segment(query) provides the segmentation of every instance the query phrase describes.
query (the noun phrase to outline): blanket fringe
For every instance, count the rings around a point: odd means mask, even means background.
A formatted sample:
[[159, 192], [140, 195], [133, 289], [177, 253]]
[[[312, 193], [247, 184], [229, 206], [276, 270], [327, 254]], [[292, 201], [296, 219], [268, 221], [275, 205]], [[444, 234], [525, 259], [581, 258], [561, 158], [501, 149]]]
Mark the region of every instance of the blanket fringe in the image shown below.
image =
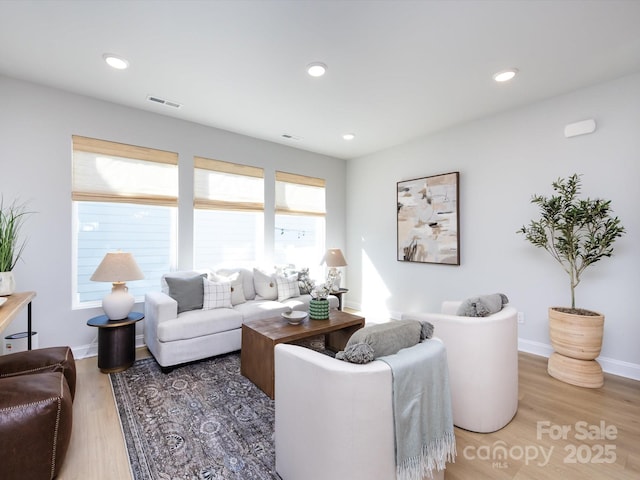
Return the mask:
[[421, 455], [407, 458], [401, 464], [397, 466], [397, 480], [421, 480], [425, 477], [429, 478], [433, 478], [434, 471], [445, 470], [447, 462], [454, 463], [456, 454], [457, 456], [455, 436], [452, 430], [427, 445], [423, 445]]

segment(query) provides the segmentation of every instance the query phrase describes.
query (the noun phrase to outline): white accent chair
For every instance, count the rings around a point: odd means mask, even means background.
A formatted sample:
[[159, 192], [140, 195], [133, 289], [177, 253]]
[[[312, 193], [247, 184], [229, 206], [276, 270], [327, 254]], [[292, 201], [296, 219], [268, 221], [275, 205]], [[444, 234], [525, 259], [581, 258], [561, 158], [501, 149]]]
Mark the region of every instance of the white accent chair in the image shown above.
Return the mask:
[[486, 433], [497, 431], [507, 425], [516, 414], [518, 406], [518, 356], [517, 333], [517, 309], [507, 305], [500, 311], [487, 317], [465, 317], [456, 315], [461, 301], [446, 301], [442, 303], [441, 313], [404, 313], [401, 319], [411, 319], [430, 322], [435, 326], [434, 335], [442, 340], [446, 346], [454, 425], [473, 432]]
[[[275, 348], [275, 427], [276, 471], [283, 480], [323, 480], [330, 479], [375, 480], [396, 480], [394, 428], [392, 401], [392, 373], [388, 364], [378, 360], [362, 365], [341, 361], [303, 347], [287, 344], [277, 344]], [[437, 480], [444, 480], [444, 471], [437, 471], [432, 477]]]

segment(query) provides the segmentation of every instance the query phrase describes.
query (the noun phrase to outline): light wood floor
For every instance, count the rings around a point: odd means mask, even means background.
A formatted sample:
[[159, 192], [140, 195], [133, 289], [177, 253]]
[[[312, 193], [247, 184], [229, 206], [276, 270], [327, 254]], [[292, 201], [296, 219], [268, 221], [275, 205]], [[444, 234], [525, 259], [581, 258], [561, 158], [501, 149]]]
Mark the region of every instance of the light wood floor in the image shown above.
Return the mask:
[[[575, 387], [562, 383], [548, 376], [546, 372], [546, 359], [528, 354], [519, 353], [519, 409], [513, 421], [500, 431], [489, 434], [477, 434], [455, 428], [458, 454], [455, 464], [447, 465], [446, 480], [514, 479], [519, 480], [561, 479], [566, 480], [600, 479], [637, 480], [640, 476], [640, 382], [605, 374], [605, 386], [594, 390]], [[112, 395], [108, 376], [99, 372], [96, 357], [77, 361], [78, 378], [76, 399], [74, 405], [74, 423], [70, 449], [59, 479], [64, 480], [126, 480], [131, 478], [124, 442]], [[564, 426], [570, 427], [564, 438], [550, 438]], [[582, 433], [596, 429], [591, 435], [607, 438], [581, 439]], [[502, 460], [490, 458], [501, 449], [506, 450], [506, 457]], [[139, 358], [149, 356], [145, 348], [137, 352]], [[601, 421], [605, 425], [601, 432]]]

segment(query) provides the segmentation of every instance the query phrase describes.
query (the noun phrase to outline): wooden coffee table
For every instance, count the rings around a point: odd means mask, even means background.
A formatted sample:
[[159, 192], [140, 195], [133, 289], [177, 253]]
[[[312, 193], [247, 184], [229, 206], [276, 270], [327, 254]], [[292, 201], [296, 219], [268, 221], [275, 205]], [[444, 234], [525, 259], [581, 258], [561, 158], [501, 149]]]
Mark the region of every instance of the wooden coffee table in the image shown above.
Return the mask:
[[337, 310], [331, 310], [329, 320], [312, 320], [307, 317], [300, 325], [292, 325], [280, 316], [262, 320], [248, 321], [242, 325], [241, 368], [241, 373], [249, 379], [270, 397], [274, 399], [274, 348], [276, 344], [292, 342], [323, 334], [325, 335], [325, 347], [335, 352], [343, 350], [348, 340], [353, 333], [364, 326], [365, 318]]

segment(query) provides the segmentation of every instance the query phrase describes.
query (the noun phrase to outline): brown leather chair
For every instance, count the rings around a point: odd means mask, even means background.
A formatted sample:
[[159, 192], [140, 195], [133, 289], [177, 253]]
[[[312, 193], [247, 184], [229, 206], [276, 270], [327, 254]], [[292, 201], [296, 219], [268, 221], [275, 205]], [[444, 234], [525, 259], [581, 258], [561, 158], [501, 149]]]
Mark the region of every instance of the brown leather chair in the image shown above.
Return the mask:
[[0, 478], [4, 480], [23, 479], [51, 479], [57, 476], [66, 456], [72, 431], [73, 399], [75, 393], [76, 379], [75, 360], [69, 347], [52, 347], [0, 356], [0, 450], [2, 457], [0, 464]]

